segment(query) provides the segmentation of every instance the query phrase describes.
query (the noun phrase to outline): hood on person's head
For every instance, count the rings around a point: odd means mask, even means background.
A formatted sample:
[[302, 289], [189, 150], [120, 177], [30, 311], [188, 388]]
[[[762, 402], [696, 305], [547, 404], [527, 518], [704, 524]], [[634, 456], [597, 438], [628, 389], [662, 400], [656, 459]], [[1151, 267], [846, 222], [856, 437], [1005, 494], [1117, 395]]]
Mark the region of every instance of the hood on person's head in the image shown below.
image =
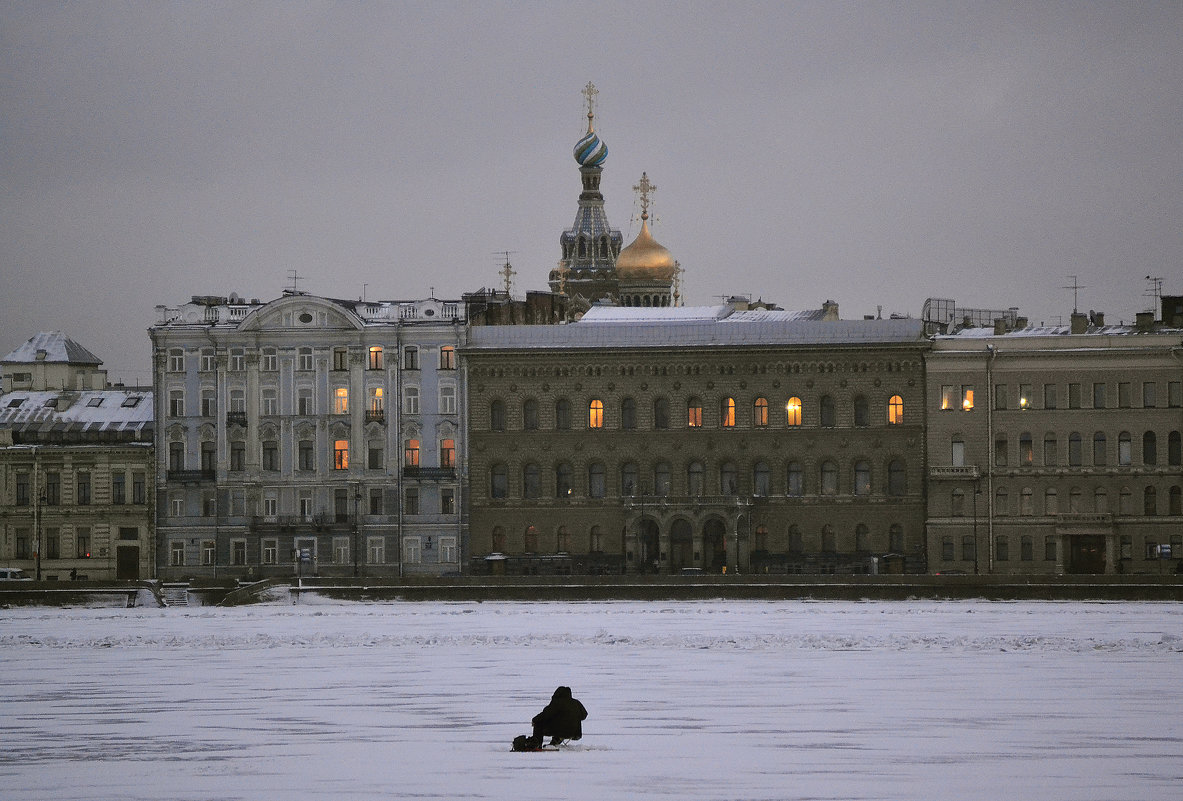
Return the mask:
[[572, 692], [570, 688], [565, 686], [560, 686], [555, 691], [552, 697], [552, 700], [563, 698], [572, 698]]

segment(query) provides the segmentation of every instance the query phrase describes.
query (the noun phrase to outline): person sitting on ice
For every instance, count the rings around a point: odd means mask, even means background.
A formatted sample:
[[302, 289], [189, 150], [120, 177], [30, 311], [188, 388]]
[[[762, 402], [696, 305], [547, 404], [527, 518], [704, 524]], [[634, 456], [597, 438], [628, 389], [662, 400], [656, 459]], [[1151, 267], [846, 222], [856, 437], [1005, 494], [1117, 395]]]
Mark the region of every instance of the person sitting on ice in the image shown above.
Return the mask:
[[533, 733], [527, 742], [531, 748], [540, 748], [545, 737], [551, 737], [550, 746], [556, 746], [565, 740], [579, 740], [582, 736], [581, 722], [587, 718], [587, 711], [580, 701], [573, 698], [571, 688], [561, 685], [555, 691], [549, 704], [537, 715], [532, 719]]

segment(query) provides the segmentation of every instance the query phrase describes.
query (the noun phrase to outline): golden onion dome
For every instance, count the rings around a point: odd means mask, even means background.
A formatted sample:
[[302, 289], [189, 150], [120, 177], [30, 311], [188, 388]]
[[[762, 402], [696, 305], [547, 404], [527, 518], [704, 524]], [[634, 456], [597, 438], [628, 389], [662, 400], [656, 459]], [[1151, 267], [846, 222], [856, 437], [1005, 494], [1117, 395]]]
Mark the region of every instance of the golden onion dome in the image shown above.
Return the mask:
[[620, 251], [616, 261], [616, 276], [621, 279], [671, 280], [675, 273], [675, 261], [669, 250], [660, 244], [652, 237], [647, 224], [647, 215], [642, 215], [642, 228], [635, 240]]

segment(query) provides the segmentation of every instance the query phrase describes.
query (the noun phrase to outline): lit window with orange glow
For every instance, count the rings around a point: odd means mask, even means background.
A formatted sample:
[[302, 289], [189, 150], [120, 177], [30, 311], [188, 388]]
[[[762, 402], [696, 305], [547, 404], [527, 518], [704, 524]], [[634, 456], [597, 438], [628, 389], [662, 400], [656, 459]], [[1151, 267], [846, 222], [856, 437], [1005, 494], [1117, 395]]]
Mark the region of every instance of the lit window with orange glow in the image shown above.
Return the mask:
[[702, 427], [702, 406], [701, 401], [697, 398], [692, 398], [688, 401], [687, 410], [688, 427]]
[[379, 370], [383, 369], [383, 348], [380, 346], [371, 346], [368, 350], [369, 360], [368, 365], [370, 370]]
[[604, 417], [604, 410], [602, 400], [592, 400], [589, 406], [589, 428], [598, 429], [603, 427]]
[[802, 400], [798, 397], [791, 397], [786, 404], [787, 426], [802, 426]]
[[455, 442], [453, 439], [444, 439], [440, 441], [440, 467], [447, 468], [454, 468], [456, 465]]
[[375, 413], [384, 411], [384, 389], [381, 387], [374, 387], [370, 389], [369, 407], [370, 411]]
[[349, 392], [347, 387], [339, 387], [334, 389], [333, 406], [333, 413], [339, 415], [348, 414], [348, 398]]
[[763, 427], [768, 425], [768, 402], [766, 398], [761, 397], [756, 399], [754, 403], [754, 414], [753, 412], [754, 425], [758, 427]]
[[416, 439], [409, 439], [406, 443], [404, 454], [404, 465], [408, 467], [419, 467], [420, 442]]
[[961, 386], [961, 408], [966, 411], [974, 409], [974, 390], [973, 386]]
[[727, 397], [721, 402], [720, 415], [720, 422], [722, 427], [734, 427], [736, 418], [735, 406], [735, 402], [734, 398]]
[[902, 397], [898, 395], [890, 397], [888, 405], [888, 423], [894, 425], [898, 425], [903, 423], [904, 405]]
[[337, 440], [334, 444], [334, 469], [341, 470], [348, 469], [349, 465], [349, 444], [348, 440]]

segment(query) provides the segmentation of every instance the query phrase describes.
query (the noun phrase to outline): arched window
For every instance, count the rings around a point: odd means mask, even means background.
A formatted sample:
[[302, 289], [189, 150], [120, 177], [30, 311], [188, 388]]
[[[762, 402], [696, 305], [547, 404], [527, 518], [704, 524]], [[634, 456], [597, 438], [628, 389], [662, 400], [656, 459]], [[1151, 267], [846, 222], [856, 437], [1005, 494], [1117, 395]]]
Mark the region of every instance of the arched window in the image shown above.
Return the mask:
[[753, 422], [756, 427], [763, 427], [768, 425], [768, 402], [766, 398], [760, 397], [755, 400], [753, 410]]
[[603, 427], [604, 420], [603, 409], [603, 404], [601, 400], [593, 399], [589, 405], [589, 428], [594, 429], [598, 429]]
[[571, 427], [571, 410], [570, 401], [565, 398], [561, 398], [556, 401], [555, 408], [555, 428], [558, 430], [569, 430]]
[[862, 523], [858, 523], [855, 528], [855, 551], [864, 554], [871, 552], [870, 541], [870, 534], [868, 526]]
[[734, 427], [736, 423], [736, 406], [734, 398], [729, 397], [722, 399], [720, 405], [720, 427]]
[[572, 481], [572, 469], [570, 463], [562, 462], [555, 467], [556, 491], [556, 497], [563, 498], [571, 496], [573, 492]]
[[757, 462], [753, 471], [753, 482], [754, 494], [758, 496], [766, 496], [770, 495], [771, 481], [770, 471], [768, 465], [763, 462]]
[[597, 498], [603, 498], [606, 494], [606, 477], [604, 464], [600, 462], [591, 462], [588, 467], [588, 493], [590, 497]]
[[900, 497], [907, 494], [907, 476], [905, 463], [899, 459], [893, 459], [888, 466], [888, 481], [887, 494], [896, 497]]
[[1048, 488], [1045, 492], [1045, 498], [1044, 513], [1049, 516], [1058, 514], [1058, 496], [1056, 488]]
[[854, 425], [857, 427], [866, 427], [870, 425], [870, 417], [869, 404], [865, 396], [859, 396], [854, 397]]
[[1123, 515], [1131, 515], [1134, 513], [1133, 504], [1133, 493], [1129, 487], [1122, 487], [1119, 494], [1119, 513]]
[[702, 404], [701, 399], [692, 396], [687, 403], [687, 418], [689, 427], [702, 427]]
[[695, 497], [703, 495], [703, 483], [704, 471], [702, 463], [695, 461], [688, 466], [687, 473], [687, 482], [688, 494]]
[[1155, 516], [1157, 513], [1157, 501], [1156, 488], [1153, 486], [1147, 486], [1144, 490], [1144, 506], [1143, 513], [1147, 516]]
[[671, 494], [671, 468], [668, 462], [660, 461], [654, 465], [654, 494], [660, 497], [665, 497]]
[[539, 406], [537, 400], [533, 399], [528, 399], [524, 401], [522, 408], [523, 422], [523, 430], [531, 431], [539, 429]]
[[1107, 441], [1106, 434], [1100, 430], [1094, 433], [1093, 446], [1093, 464], [1096, 466], [1105, 466], [1107, 457]]
[[633, 430], [637, 428], [636, 415], [636, 401], [631, 397], [627, 397], [622, 400], [621, 407], [621, 428], [624, 430]]
[[1008, 490], [1004, 487], [1000, 487], [996, 490], [995, 507], [994, 511], [997, 516], [1009, 516], [1010, 512], [1009, 505], [1009, 497]]
[[895, 395], [890, 398], [888, 405], [888, 424], [897, 425], [904, 423], [904, 404], [901, 395]]
[[1152, 466], [1157, 464], [1157, 443], [1155, 431], [1146, 431], [1143, 436], [1143, 464]]
[[655, 429], [660, 430], [668, 429], [670, 424], [669, 409], [669, 400], [663, 397], [654, 398], [653, 407], [653, 425]]
[[787, 426], [796, 427], [802, 425], [802, 402], [800, 398], [794, 396], [789, 399], [786, 404]]
[[854, 466], [854, 482], [853, 486], [855, 495], [865, 496], [871, 494], [871, 468], [870, 463], [864, 460], [856, 462]]
[[821, 539], [821, 549], [823, 553], [836, 553], [837, 549], [835, 532], [832, 525], [826, 524], [822, 526]]
[[504, 552], [506, 548], [506, 541], [504, 529], [499, 526], [493, 528], [493, 531], [491, 537], [491, 541], [493, 552]]
[[1056, 432], [1046, 432], [1044, 439], [1044, 458], [1043, 462], [1045, 466], [1054, 466], [1058, 464], [1058, 442]]
[[1019, 439], [1019, 462], [1020, 466], [1033, 466], [1033, 442], [1030, 432], [1021, 432]]
[[623, 464], [620, 469], [620, 475], [621, 495], [625, 497], [629, 497], [637, 495], [641, 493], [641, 488], [639, 484], [639, 471], [636, 463], [631, 461]]
[[1021, 489], [1020, 499], [1019, 514], [1022, 516], [1030, 516], [1034, 514], [1033, 507], [1033, 490], [1029, 487], [1025, 487]]
[[834, 427], [836, 423], [835, 405], [831, 396], [823, 395], [819, 401], [820, 419], [820, 425], [823, 427]]
[[1109, 510], [1107, 490], [1103, 487], [1097, 487], [1094, 493], [1094, 507], [1093, 511], [1097, 513], [1107, 513]]
[[1071, 432], [1069, 436], [1068, 455], [1068, 462], [1069, 466], [1082, 466], [1082, 436], [1077, 432]]
[[504, 431], [506, 423], [505, 404], [501, 399], [494, 399], [490, 405], [490, 429], [493, 431]]
[[538, 550], [538, 536], [536, 527], [531, 525], [525, 529], [523, 538], [524, 544], [524, 551], [527, 553], [536, 553]]
[[1069, 500], [1068, 511], [1071, 513], [1079, 513], [1083, 511], [1083, 495], [1082, 490], [1078, 487], [1071, 487], [1069, 495]]
[[537, 499], [541, 497], [541, 471], [539, 465], [535, 463], [527, 463], [523, 468], [523, 498], [530, 499]]
[[801, 497], [804, 493], [804, 473], [801, 463], [794, 461], [790, 461], [787, 466], [787, 495], [794, 497]]
[[1171, 466], [1179, 466], [1183, 461], [1183, 442], [1179, 431], [1171, 431], [1168, 436], [1168, 464]]
[[737, 477], [736, 468], [733, 462], [725, 462], [720, 466], [719, 479], [720, 494], [725, 495], [736, 495], [738, 491]]
[[1178, 516], [1183, 515], [1183, 487], [1176, 485], [1169, 488], [1169, 508], [1168, 513], [1172, 516]]
[[1132, 464], [1132, 437], [1129, 431], [1123, 431], [1119, 433], [1118, 446], [1118, 465], [1123, 466], [1128, 466]]
[[835, 462], [828, 460], [823, 462], [820, 468], [820, 480], [821, 494], [826, 495], [836, 495], [838, 491], [838, 469]]
[[507, 497], [508, 491], [508, 483], [507, 479], [508, 475], [506, 465], [499, 463], [491, 466], [490, 471], [490, 493], [492, 498], [503, 499]]

